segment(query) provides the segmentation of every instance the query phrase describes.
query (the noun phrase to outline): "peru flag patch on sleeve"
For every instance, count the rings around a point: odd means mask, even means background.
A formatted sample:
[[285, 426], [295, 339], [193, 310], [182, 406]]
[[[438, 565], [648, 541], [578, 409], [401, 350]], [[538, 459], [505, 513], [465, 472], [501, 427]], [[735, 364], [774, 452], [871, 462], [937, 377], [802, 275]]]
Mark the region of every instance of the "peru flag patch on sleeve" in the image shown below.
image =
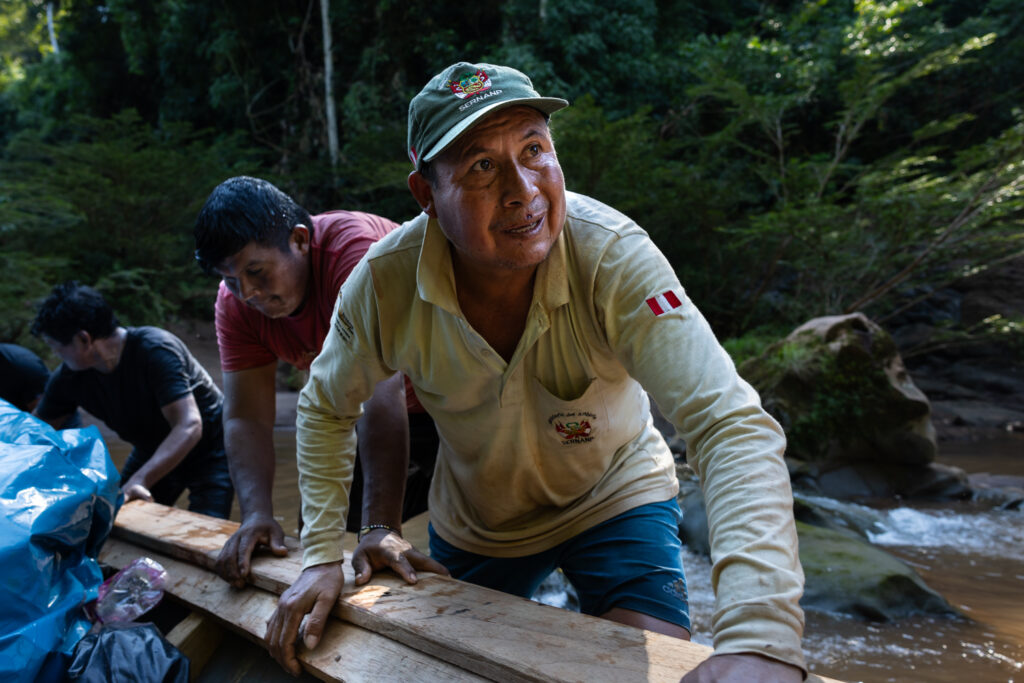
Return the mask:
[[655, 316], [659, 316], [683, 305], [676, 293], [671, 290], [668, 290], [646, 300], [646, 304], [650, 307]]

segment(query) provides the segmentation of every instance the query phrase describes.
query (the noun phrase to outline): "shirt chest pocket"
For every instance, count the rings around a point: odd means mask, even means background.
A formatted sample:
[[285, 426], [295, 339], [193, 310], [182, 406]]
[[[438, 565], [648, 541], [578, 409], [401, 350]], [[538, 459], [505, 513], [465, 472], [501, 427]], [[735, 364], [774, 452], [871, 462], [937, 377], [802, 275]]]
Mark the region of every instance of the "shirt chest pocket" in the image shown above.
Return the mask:
[[535, 466], [543, 492], [537, 492], [551, 504], [564, 505], [588, 492], [605, 473], [613, 458], [618, 446], [606, 402], [606, 382], [600, 379], [591, 379], [579, 395], [571, 398], [562, 398], [552, 393], [534, 377], [531, 384], [531, 401], [537, 433], [535, 437], [537, 448]]

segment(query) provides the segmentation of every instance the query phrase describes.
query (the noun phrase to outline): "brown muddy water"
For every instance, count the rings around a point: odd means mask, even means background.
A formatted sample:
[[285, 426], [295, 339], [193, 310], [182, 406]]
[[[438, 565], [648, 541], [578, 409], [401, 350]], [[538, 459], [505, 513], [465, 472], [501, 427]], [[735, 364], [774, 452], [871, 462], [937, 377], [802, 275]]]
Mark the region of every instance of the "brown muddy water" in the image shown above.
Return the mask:
[[[959, 619], [918, 617], [886, 624], [808, 612], [804, 646], [811, 671], [848, 682], [941, 683], [1024, 683], [1024, 511], [998, 511], [967, 503], [949, 503], [939, 506], [918, 505], [893, 507], [884, 511], [885, 532], [870, 540], [912, 565], [925, 581], [965, 615]], [[1024, 477], [1024, 434], [1008, 434], [975, 442], [945, 443], [940, 446], [940, 461], [976, 473]], [[277, 462], [274, 493], [275, 514], [287, 534], [296, 534], [299, 507], [295, 461], [295, 429], [282, 428], [275, 431]], [[695, 641], [711, 645], [708, 626], [713, 605], [708, 560], [687, 552], [684, 557], [690, 591]], [[107, 438], [116, 464], [121, 465], [129, 450], [114, 438]], [[566, 596], [557, 592], [538, 598], [545, 603], [564, 605]], [[237, 502], [233, 518], [238, 519]]]

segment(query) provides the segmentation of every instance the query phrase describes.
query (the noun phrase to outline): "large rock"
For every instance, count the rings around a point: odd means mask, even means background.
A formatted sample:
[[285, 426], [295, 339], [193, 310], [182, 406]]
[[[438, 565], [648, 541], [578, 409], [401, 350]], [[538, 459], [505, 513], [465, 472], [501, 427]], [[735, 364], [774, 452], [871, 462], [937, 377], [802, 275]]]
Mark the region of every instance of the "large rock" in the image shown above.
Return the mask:
[[885, 532], [882, 515], [876, 510], [864, 506], [841, 502], [830, 498], [811, 496], [798, 492], [794, 492], [794, 516], [796, 521], [815, 526], [846, 532], [853, 532], [867, 541], [871, 532], [876, 534]]
[[[905, 495], [916, 487], [915, 472], [930, 480], [936, 477], [929, 466], [936, 454], [935, 432], [930, 419], [930, 407], [927, 397], [916, 387], [906, 371], [891, 336], [861, 313], [812, 319], [792, 332], [788, 337], [742, 365], [739, 372], [760, 391], [765, 408], [781, 422], [789, 440], [787, 456], [796, 483], [813, 482], [813, 488], [825, 494], [846, 497], [871, 497]], [[865, 486], [839, 485], [863, 481]]]
[[[878, 515], [869, 509], [857, 510], [849, 506], [833, 505], [828, 501], [798, 495], [796, 499], [797, 531], [799, 539], [799, 555], [806, 579], [801, 605], [806, 609], [847, 615], [878, 621], [889, 621], [916, 614], [953, 615], [957, 613], [944, 598], [926, 585], [913, 569], [894, 556], [870, 544], [863, 536], [880, 528]], [[680, 504], [684, 514], [680, 527], [680, 538], [693, 552], [709, 556], [708, 524], [700, 489], [686, 484], [682, 489]]]
[[800, 604], [806, 609], [851, 615], [877, 621], [891, 621], [917, 614], [953, 616], [958, 613], [942, 596], [927, 586], [912, 568], [895, 557], [871, 545], [852, 532], [824, 528], [796, 522], [800, 543], [800, 558], [806, 578], [805, 591]]
[[970, 498], [972, 493], [967, 474], [959, 468], [939, 463], [920, 465], [881, 462], [870, 460], [846, 463], [832, 463], [827, 467], [797, 469], [794, 473], [794, 484], [838, 499], [884, 499], [898, 496], [909, 499], [928, 500], [957, 500]]

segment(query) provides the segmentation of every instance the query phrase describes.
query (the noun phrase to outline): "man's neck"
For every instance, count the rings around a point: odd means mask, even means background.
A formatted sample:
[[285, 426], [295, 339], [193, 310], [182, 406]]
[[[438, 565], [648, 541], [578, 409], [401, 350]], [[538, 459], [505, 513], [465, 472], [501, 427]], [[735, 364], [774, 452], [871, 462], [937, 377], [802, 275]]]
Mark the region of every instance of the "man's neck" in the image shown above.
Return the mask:
[[102, 373], [107, 374], [111, 373], [118, 365], [126, 343], [127, 331], [124, 327], [117, 327], [109, 337], [95, 340], [94, 345], [95, 354], [92, 368]]
[[533, 296], [534, 280], [537, 268], [484, 274], [460, 268], [457, 262], [454, 266], [457, 297], [461, 311], [471, 325], [507, 363], [511, 359], [525, 328]]
[[481, 269], [460, 259], [458, 252], [452, 248], [452, 265], [457, 289], [460, 299], [466, 295], [498, 305], [508, 305], [525, 299], [527, 303], [532, 299], [533, 285], [538, 266], [519, 269]]

